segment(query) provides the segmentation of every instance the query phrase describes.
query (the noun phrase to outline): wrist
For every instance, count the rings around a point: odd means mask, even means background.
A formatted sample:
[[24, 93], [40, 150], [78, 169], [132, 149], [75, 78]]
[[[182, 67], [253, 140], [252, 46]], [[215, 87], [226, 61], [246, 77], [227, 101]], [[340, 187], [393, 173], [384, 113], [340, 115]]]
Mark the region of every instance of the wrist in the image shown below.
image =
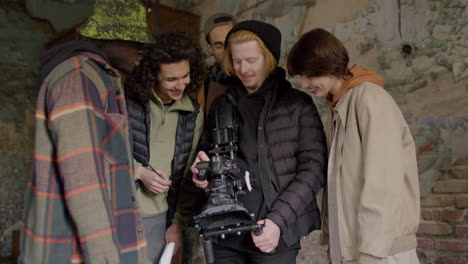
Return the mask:
[[283, 226], [281, 220], [282, 220], [281, 217], [276, 214], [270, 213], [266, 216], [266, 219], [270, 220], [272, 222], [277, 226], [281, 233], [284, 229], [285, 231], [285, 226]]
[[175, 230], [182, 230], [182, 224], [178, 223], [173, 223], [171, 224]]
[[280, 229], [278, 224], [273, 221], [272, 219], [268, 218], [265, 219], [268, 220], [269, 224], [274, 226], [278, 229]]
[[140, 171], [143, 167], [144, 169], [143, 165], [134, 159], [133, 158], [133, 163], [134, 175], [135, 181], [137, 180], [141, 180], [141, 174], [140, 176], [141, 172]]
[[142, 180], [142, 176], [144, 173], [145, 167], [140, 167], [138, 168], [137, 169], [135, 175], [135, 179], [138, 180]]

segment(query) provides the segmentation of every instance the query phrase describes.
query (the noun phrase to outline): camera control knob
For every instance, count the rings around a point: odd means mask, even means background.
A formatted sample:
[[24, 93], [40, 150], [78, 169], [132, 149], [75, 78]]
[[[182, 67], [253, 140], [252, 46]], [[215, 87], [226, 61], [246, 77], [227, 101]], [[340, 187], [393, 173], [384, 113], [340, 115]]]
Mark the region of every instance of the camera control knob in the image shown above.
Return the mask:
[[197, 176], [198, 178], [199, 179], [203, 181], [207, 179], [207, 174], [206, 176], [207, 171], [203, 169], [199, 169]]
[[232, 163], [233, 162], [229, 159], [225, 159], [227, 160], [224, 160], [224, 165], [227, 167], [231, 167]]

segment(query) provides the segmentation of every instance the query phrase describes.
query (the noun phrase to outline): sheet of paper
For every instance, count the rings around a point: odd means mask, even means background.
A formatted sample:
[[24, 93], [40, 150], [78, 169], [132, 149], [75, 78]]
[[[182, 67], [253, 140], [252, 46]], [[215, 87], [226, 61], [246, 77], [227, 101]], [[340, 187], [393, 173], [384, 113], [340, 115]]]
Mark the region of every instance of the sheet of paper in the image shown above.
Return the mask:
[[171, 243], [166, 244], [164, 251], [159, 262], [159, 264], [170, 264], [171, 262], [172, 257], [174, 249], [175, 243], [173, 242], [169, 242]]

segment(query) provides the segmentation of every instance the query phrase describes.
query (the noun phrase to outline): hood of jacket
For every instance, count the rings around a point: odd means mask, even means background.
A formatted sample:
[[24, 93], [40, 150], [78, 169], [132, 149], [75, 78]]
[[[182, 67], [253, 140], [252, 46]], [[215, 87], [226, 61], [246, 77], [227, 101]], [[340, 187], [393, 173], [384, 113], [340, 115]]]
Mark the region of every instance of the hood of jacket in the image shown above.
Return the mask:
[[384, 81], [378, 74], [371, 70], [365, 68], [359, 65], [354, 65], [350, 70], [350, 77], [346, 78], [339, 90], [332, 98], [327, 97], [327, 104], [333, 108], [339, 100], [348, 90], [353, 88], [365, 82], [373, 83], [383, 88], [384, 86]]
[[95, 44], [89, 41], [81, 40], [76, 40], [58, 46], [50, 49], [41, 55], [40, 61], [41, 69], [39, 73], [38, 80], [38, 86], [40, 86], [49, 73], [59, 64], [66, 60], [83, 52], [89, 52], [100, 56], [108, 63], [109, 63], [106, 58], [98, 48]]

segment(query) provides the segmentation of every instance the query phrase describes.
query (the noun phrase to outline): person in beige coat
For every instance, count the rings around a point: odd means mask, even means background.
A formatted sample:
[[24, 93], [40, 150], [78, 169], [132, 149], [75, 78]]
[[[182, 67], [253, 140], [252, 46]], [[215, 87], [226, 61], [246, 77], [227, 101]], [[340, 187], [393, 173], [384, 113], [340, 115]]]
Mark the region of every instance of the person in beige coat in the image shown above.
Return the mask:
[[304, 34], [291, 50], [288, 59], [287, 68], [291, 76], [300, 75], [302, 88], [308, 90], [316, 97], [326, 97], [329, 107], [326, 131], [329, 153], [327, 188], [324, 198], [323, 235], [330, 245], [330, 255], [331, 263], [406, 263], [419, 263], [415, 248], [417, 247], [416, 234], [419, 223], [420, 208], [418, 175], [414, 140], [401, 112], [391, 96], [383, 89], [383, 79], [374, 72], [358, 65], [348, 69], [349, 57], [343, 44], [330, 33], [318, 27]]

